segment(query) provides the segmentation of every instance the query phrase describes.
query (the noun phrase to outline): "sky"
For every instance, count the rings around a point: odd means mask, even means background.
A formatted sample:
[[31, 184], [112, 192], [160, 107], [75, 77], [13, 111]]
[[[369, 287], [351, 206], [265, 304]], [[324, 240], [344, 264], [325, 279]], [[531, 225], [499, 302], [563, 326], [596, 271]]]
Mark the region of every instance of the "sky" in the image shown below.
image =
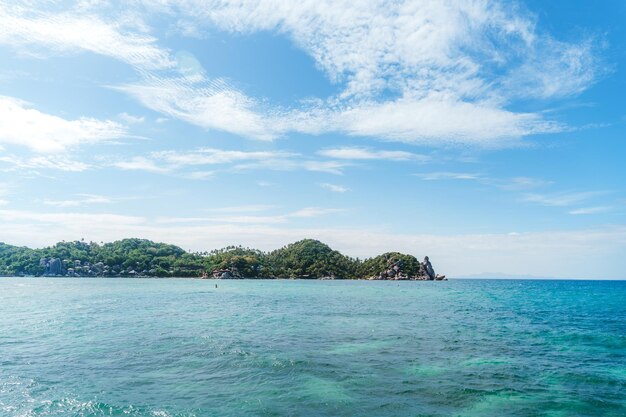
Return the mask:
[[626, 26], [626, 3], [620, 0], [588, 1], [405, 0], [391, 1], [262, 0], [216, 1], [0, 1], [0, 242], [39, 248], [63, 240], [106, 242], [128, 237], [148, 238], [199, 252], [236, 244], [269, 251], [303, 238], [315, 238], [348, 255], [363, 258], [394, 250], [431, 258], [436, 270], [449, 276], [516, 275], [565, 278], [624, 279], [626, 267]]

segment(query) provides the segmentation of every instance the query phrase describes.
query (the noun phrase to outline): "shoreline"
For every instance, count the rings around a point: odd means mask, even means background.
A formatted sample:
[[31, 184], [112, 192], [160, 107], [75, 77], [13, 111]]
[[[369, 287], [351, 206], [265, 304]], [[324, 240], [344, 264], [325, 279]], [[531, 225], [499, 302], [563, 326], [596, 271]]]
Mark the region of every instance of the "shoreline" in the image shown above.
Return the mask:
[[396, 279], [398, 280], [389, 279], [348, 278], [344, 279], [338, 278], [334, 279], [318, 278], [255, 278], [250, 277], [244, 278], [213, 278], [191, 277], [186, 277], [182, 276], [178, 277], [134, 276], [136, 277], [113, 276], [54, 276], [0, 275], [0, 278], [47, 279], [77, 279], [75, 280], [88, 279], [92, 280], [101, 279], [117, 279], [130, 280], [147, 279], [162, 280], [171, 279], [178, 280], [182, 279], [189, 280], [216, 281], [388, 281], [392, 282], [407, 281], [446, 281], [449, 279], [437, 280], [411, 279]]
[[[346, 282], [357, 281], [380, 282], [413, 282], [417, 281], [424, 282], [433, 282], [436, 280], [373, 280], [364, 278], [348, 279], [336, 279], [332, 280], [328, 279], [292, 278], [252, 278], [230, 279], [190, 277], [98, 277], [90, 276], [78, 277], [56, 276], [31, 276], [9, 275], [0, 275], [0, 279], [7, 278], [12, 279], [16, 278], [21, 279], [50, 279], [95, 280], [99, 279], [140, 280], [196, 280], [216, 282], [219, 281], [316, 281], [333, 281]], [[625, 282], [626, 278], [615, 279], [607, 278], [590, 279], [588, 278], [494, 278], [486, 278], [450, 277], [443, 281], [512, 281], [535, 282], [540, 281], [544, 282], [557, 281], [596, 282]]]

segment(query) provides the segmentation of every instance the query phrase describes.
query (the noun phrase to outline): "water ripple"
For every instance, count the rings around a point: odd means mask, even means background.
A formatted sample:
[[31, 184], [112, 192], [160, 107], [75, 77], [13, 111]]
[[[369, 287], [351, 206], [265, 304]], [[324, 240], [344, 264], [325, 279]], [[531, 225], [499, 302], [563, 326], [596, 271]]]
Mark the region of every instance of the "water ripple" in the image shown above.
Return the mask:
[[626, 416], [626, 282], [499, 281], [455, 281], [443, 282], [221, 281], [217, 290], [211, 281], [187, 280], [1, 279], [0, 284], [0, 416], [222, 416], [226, 415], [373, 416], [607, 416]]

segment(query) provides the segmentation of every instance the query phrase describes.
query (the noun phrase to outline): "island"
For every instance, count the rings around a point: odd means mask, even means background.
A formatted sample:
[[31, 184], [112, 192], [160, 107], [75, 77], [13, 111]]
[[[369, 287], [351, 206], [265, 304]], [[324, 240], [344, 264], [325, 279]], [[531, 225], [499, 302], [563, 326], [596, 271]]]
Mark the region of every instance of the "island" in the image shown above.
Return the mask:
[[445, 276], [436, 274], [428, 257], [421, 262], [414, 256], [397, 252], [389, 252], [375, 257], [362, 260], [344, 255], [318, 240], [304, 239], [270, 252], [236, 246], [205, 252], [189, 252], [175, 245], [134, 238], [107, 243], [101, 243], [80, 241], [60, 242], [52, 246], [36, 249], [0, 243], [0, 275], [5, 276], [92, 277], [179, 277], [225, 279], [357, 279], [380, 280], [444, 280]]

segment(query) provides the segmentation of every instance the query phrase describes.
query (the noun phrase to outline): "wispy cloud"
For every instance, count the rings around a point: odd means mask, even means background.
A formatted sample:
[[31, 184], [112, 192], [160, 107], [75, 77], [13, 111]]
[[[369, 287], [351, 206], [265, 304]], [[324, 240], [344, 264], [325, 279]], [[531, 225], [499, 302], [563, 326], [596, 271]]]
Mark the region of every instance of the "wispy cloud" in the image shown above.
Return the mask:
[[126, 129], [121, 125], [115, 122], [106, 120], [104, 121], [91, 118], [82, 118], [74, 120], [69, 120], [56, 116], [44, 113], [32, 108], [26, 102], [10, 97], [0, 96], [0, 143], [26, 147], [37, 152], [62, 151], [79, 145], [100, 142], [120, 138], [126, 135]]
[[419, 161], [429, 161], [430, 156], [403, 151], [376, 150], [363, 147], [342, 147], [338, 148], [325, 149], [318, 151], [318, 154], [324, 156], [336, 159], [361, 160], [381, 160], [404, 161], [414, 160]]
[[274, 161], [293, 158], [300, 154], [283, 151], [252, 151], [224, 150], [213, 148], [200, 148], [189, 152], [179, 151], [163, 151], [151, 153], [151, 157], [173, 167], [200, 165], [208, 165], [231, 164], [243, 161]]
[[197, 224], [206, 223], [237, 224], [280, 224], [288, 222], [288, 216], [284, 215], [278, 215], [274, 216], [268, 215], [259, 215], [241, 214], [239, 215], [226, 215], [207, 217], [167, 217], [158, 219], [158, 223], [169, 224], [187, 224], [192, 223]]
[[263, 140], [270, 140], [279, 136], [282, 132], [275, 127], [278, 121], [272, 119], [271, 115], [258, 112], [256, 101], [228, 85], [225, 81], [217, 79], [213, 80], [183, 77], [179, 75], [166, 77], [154, 75], [149, 75], [142, 83], [110, 86], [116, 90], [124, 92], [132, 96], [145, 106], [162, 114], [179, 119], [204, 128], [221, 130], [240, 135]]
[[81, 172], [92, 168], [92, 165], [81, 161], [74, 160], [62, 155], [47, 156], [22, 157], [15, 155], [10, 155], [6, 156], [0, 156], [0, 162], [8, 165], [7, 171], [12, 171], [20, 169], [37, 170], [42, 169], [46, 169], [73, 172]]
[[146, 219], [135, 216], [129, 216], [107, 213], [75, 213], [71, 212], [59, 213], [52, 213], [14, 210], [0, 210], [0, 216], [4, 222], [16, 222], [29, 221], [53, 225], [57, 226], [62, 225], [72, 225], [72, 228], [83, 228], [86, 233], [90, 225], [95, 228], [99, 226], [111, 227], [113, 225], [120, 227], [124, 226], [137, 225], [144, 223]]
[[129, 124], [137, 124], [142, 123], [145, 121], [145, 117], [132, 115], [128, 113], [124, 112], [123, 112], [118, 115], [118, 116], [121, 120]]
[[210, 208], [205, 211], [216, 213], [250, 213], [261, 212], [269, 210], [274, 208], [277, 206], [272, 205], [256, 204], [248, 205], [234, 206]]
[[546, 186], [552, 184], [552, 182], [543, 179], [528, 177], [514, 177], [512, 178], [496, 181], [495, 182], [499, 188], [506, 190], [516, 191], [523, 190], [527, 190], [541, 187]]
[[327, 183], [321, 183], [320, 186], [321, 187], [330, 191], [338, 193], [344, 193], [348, 191], [349, 191], [349, 189], [343, 186]]
[[564, 207], [579, 204], [587, 201], [595, 197], [606, 194], [606, 191], [588, 191], [584, 192], [569, 192], [571, 193], [564, 192], [549, 194], [530, 193], [523, 196], [523, 201], [539, 204], [545, 206]]
[[203, 223], [244, 224], [255, 224], [259, 225], [268, 224], [284, 224], [294, 219], [308, 219], [343, 212], [346, 210], [335, 208], [307, 207], [289, 213], [270, 215], [249, 214], [268, 210], [273, 206], [244, 206], [242, 207], [227, 207], [214, 210], [215, 213], [228, 213], [228, 215], [223, 215], [203, 217], [163, 217], [158, 219], [158, 223], [171, 224], [179, 224], [192, 223], [199, 224]]
[[[607, 191], [562, 192], [542, 193], [537, 192], [531, 193], [527, 191], [542, 188], [551, 184], [553, 182], [537, 178], [525, 177], [495, 178], [481, 173], [459, 172], [431, 172], [429, 173], [419, 173], [414, 175], [426, 181], [456, 180], [469, 181], [474, 181], [480, 184], [511, 192], [516, 192], [518, 198], [525, 202], [537, 204], [542, 206], [553, 207], [569, 207], [586, 203], [595, 198], [607, 194]], [[612, 210], [612, 206], [595, 206], [573, 209], [567, 212], [572, 215], [581, 215], [601, 213], [607, 212]], [[527, 192], [522, 194], [517, 194], [525, 191]]]
[[214, 178], [216, 173], [213, 171], [196, 171], [185, 174], [184, 177], [195, 180], [206, 180]]
[[126, 160], [114, 162], [112, 165], [118, 168], [125, 170], [135, 170], [152, 172], [157, 173], [165, 173], [171, 171], [167, 168], [160, 166], [154, 161], [145, 157], [137, 156]]
[[428, 173], [424, 173], [412, 174], [426, 181], [452, 180], [482, 180], [486, 177], [479, 173], [457, 172], [430, 172]]
[[44, 200], [42, 204], [57, 207], [76, 207], [88, 205], [101, 204], [108, 204], [112, 202], [111, 198], [105, 196], [92, 194], [78, 194], [76, 195], [81, 198], [70, 200]]
[[548, 35], [537, 31], [534, 16], [524, 14], [520, 8], [511, 8], [497, 1], [433, 2], [404, 1], [391, 4], [383, 2], [351, 3], [339, 3], [328, 0], [311, 3], [286, 3], [277, 1], [231, 3], [190, 1], [176, 6], [178, 11], [200, 23], [209, 22], [230, 31], [246, 33], [263, 30], [277, 30], [298, 40], [298, 45], [310, 54], [333, 80], [346, 80], [347, 86], [344, 95], [370, 95], [388, 88], [412, 90], [416, 92], [444, 90], [462, 97], [484, 92], [486, 70], [492, 67], [506, 68], [510, 65], [524, 73], [523, 77], [510, 70], [501, 75], [504, 80], [521, 76], [527, 85], [545, 86], [545, 73], [561, 75], [551, 79], [549, 91], [543, 94], [555, 94], [580, 89], [578, 85], [572, 86], [566, 75], [589, 82], [587, 72], [593, 73], [593, 68], [581, 62], [589, 55], [585, 42], [574, 44], [557, 42]]
[[541, 114], [515, 113], [495, 106], [490, 102], [470, 103], [452, 99], [446, 95], [432, 93], [421, 98], [409, 97], [391, 101], [362, 99], [347, 105], [333, 105], [331, 101], [308, 108], [273, 108], [247, 95], [220, 79], [190, 78], [178, 76], [161, 76], [149, 75], [143, 82], [110, 87], [128, 94], [150, 109], [204, 128], [220, 130], [259, 140], [272, 140], [292, 132], [311, 134], [338, 132], [356, 136], [367, 136], [408, 143], [416, 143], [432, 145], [467, 144], [478, 146], [503, 146], [520, 137], [535, 134], [561, 131], [564, 127], [558, 123], [544, 120]]
[[336, 175], [343, 175], [343, 169], [352, 165], [351, 163], [347, 163], [338, 161], [305, 161], [303, 165], [306, 170], [312, 171], [323, 172]]
[[301, 209], [297, 211], [290, 214], [289, 217], [296, 217], [303, 218], [316, 217], [335, 213], [344, 212], [344, 209], [330, 208], [310, 207], [306, 207], [308, 208]]
[[[183, 174], [191, 178], [202, 179], [213, 176], [217, 171], [242, 171], [264, 169], [283, 171], [289, 171], [302, 170], [328, 173], [336, 175], [344, 174], [342, 169], [354, 165], [350, 162], [342, 161], [308, 159], [298, 153], [280, 150], [260, 151], [227, 150], [212, 148], [200, 148], [189, 151], [176, 151], [172, 150], [152, 152], [144, 156], [136, 156], [124, 161], [113, 161], [110, 165], [126, 170], [140, 170], [158, 173], [170, 173]], [[188, 172], [183, 170], [196, 169], [203, 166], [215, 166], [215, 171], [202, 171]]]
[[336, 130], [345, 132], [351, 135], [375, 137], [407, 143], [434, 145], [453, 145], [464, 144], [488, 147], [508, 146], [521, 137], [542, 133], [552, 133], [561, 131], [564, 127], [555, 122], [547, 121], [537, 114], [527, 113], [516, 113], [495, 106], [488, 102], [483, 103], [467, 102], [433, 93], [426, 97], [418, 99], [413, 98], [401, 99], [390, 102], [364, 102], [347, 110], [331, 116], [330, 120], [335, 122]]
[[[9, 45], [21, 51], [25, 46], [46, 47], [52, 52], [69, 53], [85, 52], [86, 51], [114, 58], [141, 69], [148, 70], [170, 68], [174, 65], [167, 51], [157, 46], [155, 38], [139, 33], [133, 28], [124, 28], [121, 19], [110, 23], [95, 14], [86, 14], [76, 10], [67, 12], [37, 11], [30, 4], [23, 7], [17, 6], [0, 5], [0, 43]], [[42, 52], [40, 47], [37, 52]]]
[[594, 206], [592, 207], [585, 207], [572, 210], [568, 212], [569, 214], [574, 215], [588, 215], [604, 213], [611, 211], [614, 208], [610, 206]]
[[552, 182], [543, 179], [523, 176], [499, 178], [487, 175], [483, 173], [471, 172], [450, 172], [445, 171], [439, 172], [418, 173], [414, 175], [426, 181], [453, 180], [468, 180], [473, 181], [503, 190], [510, 191], [527, 191], [533, 189], [540, 188], [552, 184]]

